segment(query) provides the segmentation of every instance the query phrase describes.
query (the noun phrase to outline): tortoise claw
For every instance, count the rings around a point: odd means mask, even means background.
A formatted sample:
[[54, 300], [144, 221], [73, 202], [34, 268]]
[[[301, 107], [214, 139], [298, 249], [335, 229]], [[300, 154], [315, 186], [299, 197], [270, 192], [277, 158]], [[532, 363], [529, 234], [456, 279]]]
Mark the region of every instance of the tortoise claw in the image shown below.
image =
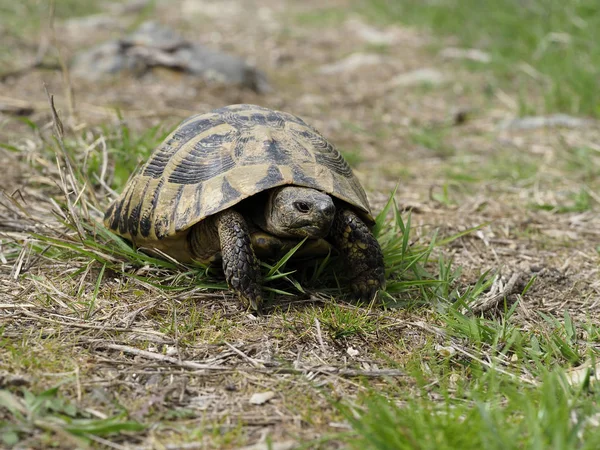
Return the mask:
[[359, 300], [367, 302], [372, 301], [380, 290], [385, 288], [384, 278], [372, 272], [364, 273], [354, 278], [351, 282], [351, 289], [354, 297]]
[[[246, 309], [254, 311], [259, 311], [261, 307], [263, 300], [261, 290], [261, 285], [255, 282], [250, 282], [244, 287], [239, 288], [233, 287], [238, 293], [238, 297]], [[231, 287], [236, 286], [237, 285], [231, 282]]]

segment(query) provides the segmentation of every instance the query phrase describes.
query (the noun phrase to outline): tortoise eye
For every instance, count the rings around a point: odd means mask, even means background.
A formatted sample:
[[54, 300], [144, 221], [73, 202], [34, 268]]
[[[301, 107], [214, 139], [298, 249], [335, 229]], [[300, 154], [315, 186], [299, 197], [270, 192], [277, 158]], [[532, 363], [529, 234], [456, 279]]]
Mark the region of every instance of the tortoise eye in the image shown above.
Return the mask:
[[308, 204], [304, 202], [294, 202], [293, 206], [300, 212], [303, 213], [308, 213], [310, 210], [310, 208]]

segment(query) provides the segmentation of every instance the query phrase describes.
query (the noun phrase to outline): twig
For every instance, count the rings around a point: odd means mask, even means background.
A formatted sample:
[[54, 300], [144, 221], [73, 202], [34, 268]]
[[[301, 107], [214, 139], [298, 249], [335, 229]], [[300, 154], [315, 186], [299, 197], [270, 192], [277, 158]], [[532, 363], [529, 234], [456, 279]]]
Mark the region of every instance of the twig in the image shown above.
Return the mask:
[[208, 364], [204, 364], [186, 360], [180, 360], [176, 358], [161, 354], [144, 350], [129, 346], [109, 343], [98, 343], [98, 347], [116, 350], [150, 359], [167, 362], [178, 366], [195, 370], [215, 370], [220, 371], [233, 369], [231, 367], [210, 365]]
[[46, 51], [44, 51], [44, 54], [40, 56], [39, 54], [35, 57], [33, 61], [20, 68], [8, 71], [0, 74], [0, 82], [3, 82], [8, 79], [15, 77], [19, 77], [33, 70], [38, 69], [46, 69], [53, 70], [61, 68], [56, 64], [51, 64], [45, 63], [41, 60], [44, 58]]
[[273, 443], [260, 440], [260, 441], [254, 444], [247, 446], [239, 447], [235, 450], [291, 450], [300, 446], [297, 441], [289, 441], [275, 442]]
[[[207, 445], [205, 441], [200, 441], [198, 442], [194, 442], [171, 444], [166, 444], [160, 446], [167, 450], [201, 450], [205, 449]], [[143, 446], [133, 447], [132, 450], [153, 450], [156, 448], [153, 444], [149, 446]]]
[[111, 448], [118, 450], [128, 450], [131, 448], [128, 446], [124, 446], [120, 445], [108, 440], [95, 435], [89, 433], [85, 433], [85, 436], [91, 440], [92, 440], [105, 446]]
[[[53, 120], [57, 140], [62, 153], [65, 165], [69, 173], [68, 176], [71, 186], [71, 188], [74, 193], [78, 191], [74, 184], [76, 179], [70, 159], [63, 142], [64, 128], [56, 110], [54, 104], [54, 97], [49, 92], [46, 85], [44, 83], [44, 88], [47, 95]], [[81, 224], [79, 218], [74, 209], [74, 205], [67, 187], [67, 176], [63, 173], [58, 155], [57, 156], [57, 167], [61, 181], [60, 187], [62, 190], [67, 202], [67, 206], [71, 221], [76, 229], [81, 241], [84, 240], [85, 234]], [[81, 206], [85, 209], [85, 203]]]
[[[108, 165], [108, 154], [106, 142], [104, 137], [103, 134], [100, 138], [100, 142], [102, 150], [102, 162], [100, 175], [100, 179], [102, 186], [106, 185], [105, 179]], [[113, 191], [109, 191], [110, 193], [115, 192]]]
[[522, 276], [521, 272], [514, 272], [504, 287], [501, 286], [502, 278], [499, 278], [493, 285], [489, 294], [478, 300], [469, 306], [469, 310], [476, 315], [496, 307], [504, 298], [515, 293], [518, 289], [518, 283]]
[[327, 353], [322, 337], [320, 323], [317, 317], [315, 317], [314, 321], [317, 334], [317, 338], [321, 348], [324, 354]]
[[227, 346], [233, 351], [244, 359], [251, 363], [254, 367], [260, 368], [264, 367], [264, 364], [263, 364], [257, 360], [250, 357], [229, 343], [225, 341], [225, 345]]
[[[359, 376], [376, 378], [381, 377], [404, 377], [408, 376], [404, 371], [397, 369], [382, 369], [368, 370], [348, 369], [333, 367], [320, 367], [322, 368], [301, 369], [296, 372], [289, 372], [294, 373], [310, 371], [326, 374], [342, 376], [355, 377]], [[280, 369], [278, 372], [283, 373]]]
[[33, 304], [16, 304], [0, 303], [0, 309], [7, 309], [26, 308], [36, 308], [37, 306]]
[[396, 325], [406, 326], [411, 325], [438, 336], [443, 338], [447, 337], [446, 331], [439, 327], [434, 326], [421, 321], [416, 322], [397, 322]]
[[23, 245], [15, 263], [11, 271], [11, 276], [13, 280], [18, 280], [18, 278], [21, 272], [25, 257], [26, 254], [28, 249], [27, 240], [26, 240]]

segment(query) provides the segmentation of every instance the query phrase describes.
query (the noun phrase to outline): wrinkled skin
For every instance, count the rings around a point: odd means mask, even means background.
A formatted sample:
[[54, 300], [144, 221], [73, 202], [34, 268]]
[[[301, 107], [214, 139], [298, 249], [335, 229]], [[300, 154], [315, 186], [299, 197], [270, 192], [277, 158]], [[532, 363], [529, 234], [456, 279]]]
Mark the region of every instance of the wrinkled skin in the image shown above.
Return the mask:
[[298, 238], [302, 239], [306, 237], [313, 239], [325, 237], [329, 232], [334, 219], [336, 209], [332, 198], [328, 195], [314, 189], [295, 186], [287, 186], [282, 188], [273, 189], [270, 193], [263, 212], [258, 211], [254, 221], [266, 232], [278, 237], [286, 238]]

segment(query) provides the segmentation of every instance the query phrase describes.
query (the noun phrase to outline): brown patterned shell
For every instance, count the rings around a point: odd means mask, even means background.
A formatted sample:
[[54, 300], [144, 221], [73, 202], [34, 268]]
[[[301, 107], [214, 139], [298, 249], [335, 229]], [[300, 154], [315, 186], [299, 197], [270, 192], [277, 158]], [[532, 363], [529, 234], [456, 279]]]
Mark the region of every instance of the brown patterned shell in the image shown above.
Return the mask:
[[138, 244], [155, 243], [164, 239], [172, 242], [187, 234], [187, 229], [211, 215], [226, 209], [255, 194], [281, 185], [298, 185], [317, 189], [353, 205], [369, 223], [373, 221], [365, 192], [342, 156], [319, 132], [294, 115], [253, 105], [231, 105], [208, 113], [192, 116], [181, 123], [152, 154], [149, 160], [129, 182], [120, 197], [107, 209], [104, 220], [105, 225], [118, 234]]

